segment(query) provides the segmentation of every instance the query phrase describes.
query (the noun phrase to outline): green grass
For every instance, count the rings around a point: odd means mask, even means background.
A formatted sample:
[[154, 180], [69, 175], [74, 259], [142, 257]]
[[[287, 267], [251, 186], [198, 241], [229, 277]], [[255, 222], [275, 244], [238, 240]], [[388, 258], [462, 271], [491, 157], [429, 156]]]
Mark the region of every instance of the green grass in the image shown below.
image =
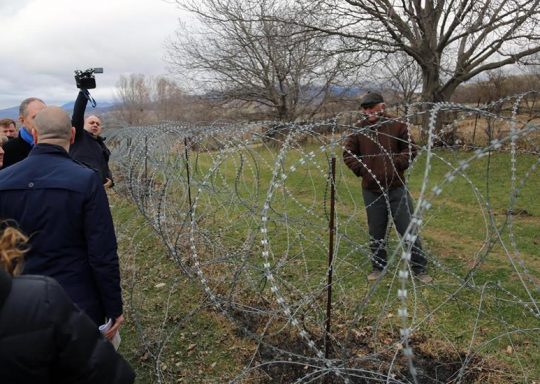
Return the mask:
[[[443, 342], [449, 350], [466, 351], [470, 348], [484, 358], [502, 362], [517, 372], [515, 380], [520, 382], [540, 376], [539, 332], [537, 319], [517, 300], [530, 301], [530, 297], [510, 261], [524, 261], [532, 279], [540, 279], [539, 235], [540, 231], [540, 202], [535, 198], [540, 186], [538, 172], [526, 179], [513, 207], [527, 213], [512, 217], [511, 228], [507, 213], [511, 200], [510, 155], [500, 152], [476, 161], [450, 183], [444, 183], [445, 175], [474, 153], [439, 150], [434, 155], [425, 196], [434, 206], [424, 213], [423, 241], [436, 282], [430, 287], [410, 287], [409, 308], [413, 309], [412, 325], [422, 337]], [[183, 274], [156, 235], [137, 212], [134, 206], [118, 196], [113, 196], [113, 211], [119, 238], [128, 321], [124, 330], [121, 350], [137, 369], [140, 383], [155, 382], [158, 376], [166, 382], [223, 382], [241, 372], [255, 346], [254, 340], [246, 337], [226, 317], [204, 306], [205, 296], [198, 281]], [[259, 304], [261, 296], [271, 308], [277, 305], [262, 271], [261, 218], [278, 150], [259, 147], [224, 156], [215, 172], [207, 174], [217, 154], [199, 154], [193, 176], [194, 196], [197, 200], [196, 212], [198, 253], [210, 286], [216, 293], [233, 296], [246, 305]], [[315, 145], [289, 151], [282, 161], [281, 170], [288, 176], [284, 184], [275, 186], [268, 211], [271, 267], [280, 289], [291, 302], [306, 299], [297, 309], [311, 333], [319, 334], [324, 317], [328, 232], [329, 190], [326, 178], [328, 159]], [[353, 318], [360, 319], [355, 326], [374, 325], [373, 341], [391, 335], [397, 341], [400, 324], [395, 315], [400, 304], [395, 293], [400, 286], [395, 274], [399, 260], [392, 260], [390, 273], [375, 287], [368, 285], [365, 276], [370, 267], [367, 258], [367, 228], [359, 181], [337, 158], [336, 236], [334, 290], [335, 330], [348, 329]], [[425, 154], [416, 161], [409, 178], [409, 187], [414, 198], [420, 197], [426, 160]], [[185, 206], [185, 183], [174, 181], [168, 193], [170, 205]], [[519, 183], [538, 157], [520, 154], [516, 165]], [[535, 300], [539, 298], [535, 286], [526, 280], [525, 285]], [[190, 263], [187, 248], [180, 248], [182, 263]], [[436, 184], [443, 187], [441, 195], [433, 196], [430, 191]], [[511, 246], [509, 228], [513, 231], [519, 254]], [[396, 245], [396, 236], [392, 234], [389, 249], [391, 255]], [[312, 150], [315, 156], [304, 164], [299, 163]], [[167, 172], [182, 172], [182, 164], [177, 164]], [[178, 219], [185, 220], [186, 212], [176, 212]], [[241, 277], [238, 285], [230, 284], [235, 276]], [[470, 277], [468, 285], [462, 286], [465, 277]]]
[[144, 221], [133, 205], [117, 195], [110, 196], [119, 240], [119, 254], [121, 258], [122, 278], [126, 324], [122, 329], [122, 342], [120, 351], [136, 370], [138, 383], [169, 382], [185, 382], [196, 383], [219, 382], [219, 378], [235, 377], [243, 365], [242, 358], [251, 347], [249, 342], [236, 339], [231, 335], [233, 331], [227, 321], [221, 316], [210, 310], [206, 310], [207, 304], [203, 293], [198, 284], [180, 272], [176, 262], [170, 258], [154, 232]]

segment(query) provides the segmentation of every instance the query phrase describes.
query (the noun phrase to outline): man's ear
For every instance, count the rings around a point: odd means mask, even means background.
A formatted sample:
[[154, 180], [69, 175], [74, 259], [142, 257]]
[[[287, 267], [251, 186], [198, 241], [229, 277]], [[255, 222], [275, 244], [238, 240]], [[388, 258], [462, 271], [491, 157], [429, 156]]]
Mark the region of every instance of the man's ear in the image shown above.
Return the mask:
[[72, 127], [71, 130], [70, 145], [74, 143], [75, 139], [76, 130], [75, 127]]
[[22, 126], [23, 125], [24, 127], [24, 117], [21, 115], [19, 115], [18, 119]]
[[38, 142], [38, 134], [36, 129], [34, 128], [31, 129], [31, 134], [34, 140], [34, 143], [37, 144]]

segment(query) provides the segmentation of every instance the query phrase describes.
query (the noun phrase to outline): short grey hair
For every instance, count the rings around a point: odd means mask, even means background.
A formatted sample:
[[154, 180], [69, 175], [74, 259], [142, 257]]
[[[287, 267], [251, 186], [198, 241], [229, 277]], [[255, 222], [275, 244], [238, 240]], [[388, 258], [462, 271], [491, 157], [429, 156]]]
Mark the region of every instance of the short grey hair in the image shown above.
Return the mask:
[[40, 99], [36, 97], [31, 97], [22, 101], [19, 108], [19, 115], [23, 117], [24, 117], [27, 115], [28, 111], [28, 105], [33, 102], [36, 101], [46, 104]]

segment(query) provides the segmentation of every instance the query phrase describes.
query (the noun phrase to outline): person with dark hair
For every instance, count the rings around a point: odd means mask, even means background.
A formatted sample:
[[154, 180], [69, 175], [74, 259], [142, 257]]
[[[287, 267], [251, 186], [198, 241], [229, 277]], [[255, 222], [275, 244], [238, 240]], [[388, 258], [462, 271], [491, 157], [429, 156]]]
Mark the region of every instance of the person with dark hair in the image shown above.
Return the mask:
[[78, 163], [69, 157], [68, 150], [76, 134], [69, 117], [60, 107], [47, 107], [36, 116], [33, 137], [36, 144], [26, 159], [0, 172], [0, 217], [15, 220], [25, 232], [32, 235], [23, 274], [42, 274], [56, 279], [75, 303], [98, 325], [104, 324], [108, 318], [114, 323], [106, 335], [111, 340], [124, 321], [116, 238], [107, 196], [97, 172]]
[[70, 156], [74, 159], [98, 171], [101, 179], [105, 187], [112, 187], [113, 183], [112, 173], [108, 164], [110, 156], [110, 151], [104, 143], [105, 138], [101, 137], [102, 127], [102, 122], [97, 116], [92, 115], [84, 119], [84, 116], [89, 95], [87, 90], [82, 89], [79, 93], [75, 103], [72, 118], [72, 124], [76, 131], [75, 140], [70, 149]]
[[70, 299], [59, 284], [54, 279], [44, 276], [18, 275], [23, 269], [26, 238], [20, 231], [1, 222], [0, 235], [0, 383], [30, 383], [129, 384], [134, 382], [135, 375], [131, 367], [115, 350], [112, 344], [103, 337], [95, 325]]
[[21, 122], [22, 126], [17, 137], [5, 144], [4, 149], [5, 153], [4, 158], [4, 168], [8, 167], [26, 158], [28, 155], [34, 144], [32, 133], [32, 129], [34, 129], [34, 119], [39, 111], [46, 107], [45, 103], [40, 99], [35, 97], [31, 97], [24, 100], [19, 107], [19, 121]]
[[17, 137], [17, 132], [16, 123], [13, 119], [5, 118], [0, 120], [0, 134], [4, 134], [8, 139], [12, 139]]
[[[413, 201], [406, 187], [404, 173], [417, 153], [416, 146], [408, 130], [407, 125], [386, 114], [384, 100], [380, 93], [369, 93], [362, 99], [361, 106], [366, 118], [357, 123], [357, 127], [362, 129], [350, 135], [345, 139], [343, 157], [345, 164], [353, 171], [355, 175], [362, 178], [362, 193], [366, 209], [371, 251], [372, 272], [368, 276], [369, 281], [377, 280], [387, 265], [386, 242], [389, 213], [398, 232], [402, 237], [411, 222], [413, 210]], [[410, 263], [413, 274], [421, 281], [429, 284], [433, 279], [425, 273], [427, 261], [423, 252], [420, 238], [416, 237], [412, 249]]]

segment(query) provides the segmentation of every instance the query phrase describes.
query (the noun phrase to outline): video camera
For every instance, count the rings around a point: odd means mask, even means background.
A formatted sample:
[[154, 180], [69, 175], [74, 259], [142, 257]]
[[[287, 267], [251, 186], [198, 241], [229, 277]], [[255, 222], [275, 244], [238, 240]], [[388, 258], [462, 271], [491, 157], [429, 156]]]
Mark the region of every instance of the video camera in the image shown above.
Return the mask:
[[90, 68], [83, 71], [79, 70], [75, 70], [75, 79], [77, 88], [82, 89], [92, 89], [96, 88], [96, 83], [94, 73], [103, 73], [103, 68]]

